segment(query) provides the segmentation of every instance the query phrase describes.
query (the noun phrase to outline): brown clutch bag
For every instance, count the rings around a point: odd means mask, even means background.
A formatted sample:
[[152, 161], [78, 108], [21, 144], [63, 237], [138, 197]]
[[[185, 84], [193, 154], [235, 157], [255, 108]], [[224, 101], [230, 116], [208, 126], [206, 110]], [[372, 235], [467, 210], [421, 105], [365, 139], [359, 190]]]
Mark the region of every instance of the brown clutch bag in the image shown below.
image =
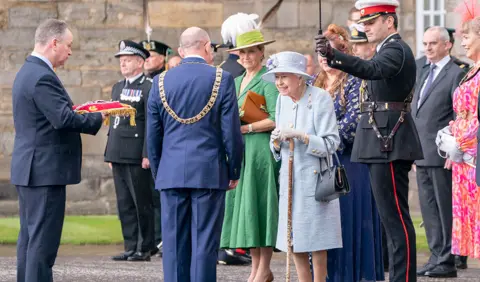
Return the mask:
[[240, 109], [240, 117], [242, 121], [249, 124], [255, 122], [260, 121], [265, 119], [269, 116], [266, 110], [266, 104], [265, 97], [254, 92], [249, 90], [247, 93], [243, 103]]

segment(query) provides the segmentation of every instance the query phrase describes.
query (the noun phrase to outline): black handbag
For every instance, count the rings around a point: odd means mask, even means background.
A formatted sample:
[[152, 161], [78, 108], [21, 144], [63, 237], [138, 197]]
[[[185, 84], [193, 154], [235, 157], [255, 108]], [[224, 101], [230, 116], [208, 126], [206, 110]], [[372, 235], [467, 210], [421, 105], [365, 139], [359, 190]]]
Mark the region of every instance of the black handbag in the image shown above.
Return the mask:
[[[333, 151], [332, 157], [328, 156], [326, 157], [328, 169], [320, 173], [319, 179], [316, 187], [315, 194], [315, 200], [321, 202], [328, 202], [338, 198], [349, 193], [350, 192], [350, 188], [347, 177], [345, 168], [340, 162], [336, 151]], [[333, 165], [330, 161], [334, 155], [337, 162], [337, 165]], [[326, 146], [328, 152], [328, 147], [326, 143], [326, 138], [323, 138]]]

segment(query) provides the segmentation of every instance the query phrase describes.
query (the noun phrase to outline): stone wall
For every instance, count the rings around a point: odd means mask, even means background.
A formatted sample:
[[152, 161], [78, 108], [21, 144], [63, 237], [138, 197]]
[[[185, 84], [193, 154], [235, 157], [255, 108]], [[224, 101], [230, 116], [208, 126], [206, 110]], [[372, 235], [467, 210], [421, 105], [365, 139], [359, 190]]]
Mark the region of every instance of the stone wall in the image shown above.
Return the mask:
[[[70, 25], [74, 35], [73, 53], [65, 66], [57, 71], [74, 102], [81, 103], [89, 100], [109, 99], [112, 85], [121, 78], [117, 61], [113, 56], [119, 41], [123, 39], [140, 40], [145, 38], [143, 18], [144, 12], [143, 0], [0, 0], [0, 215], [8, 215], [17, 213], [16, 190], [9, 184], [10, 162], [14, 135], [11, 99], [11, 87], [17, 71], [33, 48], [35, 27], [43, 20], [50, 17], [66, 20]], [[176, 49], [180, 33], [186, 28], [195, 25], [207, 29], [214, 41], [221, 42], [220, 27], [225, 18], [236, 12], [258, 13], [261, 17], [276, 1], [272, 0], [219, 0], [191, 1], [177, 0], [173, 1], [149, 1], [148, 12], [153, 30], [153, 38], [165, 42]], [[83, 181], [79, 184], [68, 187], [67, 198], [67, 212], [79, 214], [100, 214], [116, 212], [114, 188], [109, 167], [102, 161], [106, 140], [106, 131], [104, 127], [96, 137], [83, 136], [84, 157], [83, 162]], [[266, 26], [264, 32], [266, 39], [274, 39], [278, 41], [267, 47], [267, 55], [284, 50], [313, 53], [313, 37], [318, 31], [318, 0], [286, 0], [275, 17]], [[353, 4], [354, 0], [323, 0], [322, 13], [324, 28], [330, 23], [335, 22], [343, 25], [348, 17], [347, 12]], [[403, 0], [401, 11], [401, 33], [413, 47], [415, 37], [414, 13], [415, 0]], [[221, 62], [226, 53], [217, 54], [216, 62]]]

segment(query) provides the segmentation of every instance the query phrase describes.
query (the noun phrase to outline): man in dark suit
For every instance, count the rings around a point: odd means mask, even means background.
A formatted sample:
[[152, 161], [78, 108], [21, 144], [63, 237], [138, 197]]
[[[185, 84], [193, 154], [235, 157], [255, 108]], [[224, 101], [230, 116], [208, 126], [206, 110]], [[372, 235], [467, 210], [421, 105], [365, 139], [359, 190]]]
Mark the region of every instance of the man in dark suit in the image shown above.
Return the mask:
[[39, 25], [35, 34], [35, 48], [17, 74], [12, 88], [14, 126], [16, 131], [11, 166], [11, 183], [16, 185], [19, 198], [20, 232], [17, 243], [17, 282], [53, 282], [52, 269], [58, 252], [64, 219], [66, 195], [66, 185], [80, 183], [81, 177], [82, 147], [80, 133], [95, 135], [100, 129], [104, 115], [100, 113], [76, 114], [72, 109], [73, 103], [53, 69], [62, 66], [71, 54], [73, 36], [65, 22], [50, 18]]
[[[453, 56], [451, 56], [453, 62], [457, 65], [466, 73], [470, 67], [468, 63], [461, 60]], [[445, 28], [448, 32], [449, 36], [449, 40], [451, 43], [451, 47], [449, 51], [449, 55], [451, 52], [454, 46], [455, 42], [455, 38], [454, 33], [455, 33], [455, 29], [449, 28]], [[429, 64], [425, 55], [416, 60], [416, 64], [417, 70], [421, 70], [425, 65]], [[421, 74], [422, 73], [417, 71], [417, 81]]]
[[143, 73], [143, 66], [145, 59], [149, 57], [149, 52], [136, 42], [124, 40], [119, 43], [120, 51], [114, 55], [119, 58], [121, 71], [124, 78], [115, 84], [112, 89], [112, 100], [128, 104], [136, 109], [135, 121], [137, 126], [131, 127], [128, 119], [118, 117], [111, 117], [108, 138], [105, 153], [105, 161], [111, 163], [117, 199], [117, 203], [124, 241], [124, 252], [111, 258], [117, 261], [150, 261], [150, 254], [158, 251], [154, 244], [154, 217], [152, 187], [152, 179], [147, 156], [146, 139], [146, 111], [148, 96], [151, 86], [151, 81]]
[[412, 103], [412, 113], [416, 127], [418, 131], [423, 150], [424, 159], [415, 161], [420, 204], [428, 243], [431, 254], [427, 263], [416, 272], [420, 276], [443, 277], [456, 277], [457, 273], [454, 258], [451, 254], [452, 216], [452, 186], [451, 161], [440, 158], [435, 141], [438, 131], [448, 125], [450, 121], [454, 119], [453, 104], [452, 98], [454, 92], [463, 76], [463, 71], [450, 57], [449, 52], [452, 47], [447, 29], [440, 27], [430, 27], [424, 34], [423, 43], [428, 64], [419, 69], [420, 76], [417, 82], [414, 97]]
[[155, 77], [148, 104], [147, 135], [148, 152], [153, 176], [156, 180], [156, 189], [161, 190], [164, 280], [169, 282], [216, 281], [216, 263], [224, 212], [226, 190], [235, 188], [238, 182], [243, 154], [243, 143], [240, 128], [240, 122], [233, 78], [229, 73], [207, 64], [212, 52], [208, 34], [200, 28], [192, 27], [183, 32], [180, 39], [179, 53], [183, 58], [180, 65]]
[[408, 174], [414, 161], [423, 158], [422, 148], [414, 122], [410, 112], [411, 102], [416, 76], [415, 59], [410, 48], [397, 33], [398, 19], [395, 11], [399, 4], [397, 0], [360, 0], [355, 3], [362, 16], [359, 22], [363, 22], [369, 42], [377, 44], [375, 56], [369, 61], [345, 54], [331, 47], [327, 38], [323, 35], [316, 36], [317, 44], [317, 52], [326, 57], [330, 66], [348, 73], [367, 81], [366, 95], [362, 95], [361, 114], [352, 151], [352, 162], [368, 163], [373, 192], [380, 216], [386, 232], [389, 257], [389, 273], [391, 282], [416, 281], [416, 242], [415, 231], [409, 211], [408, 200]]
[[[417, 74], [417, 81], [418, 81], [423, 72], [421, 70], [429, 64], [429, 63], [425, 55], [416, 60]], [[470, 69], [470, 65], [468, 63], [461, 60], [455, 57], [450, 55], [452, 60], [454, 64], [461, 68], [465, 76], [469, 69]], [[467, 264], [468, 256], [459, 256], [455, 255], [455, 264], [458, 269], [465, 269], [468, 267]], [[445, 28], [448, 32], [449, 36], [449, 40], [451, 43], [451, 47], [448, 54], [451, 54], [451, 52], [455, 43], [455, 38], [454, 34], [456, 29], [449, 28]]]

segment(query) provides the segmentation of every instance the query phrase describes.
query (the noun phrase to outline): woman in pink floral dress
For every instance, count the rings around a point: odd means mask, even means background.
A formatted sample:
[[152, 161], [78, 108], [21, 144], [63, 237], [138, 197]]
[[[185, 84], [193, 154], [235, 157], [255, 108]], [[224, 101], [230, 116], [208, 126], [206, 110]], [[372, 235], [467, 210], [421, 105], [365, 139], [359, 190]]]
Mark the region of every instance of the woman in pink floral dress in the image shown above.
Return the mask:
[[477, 133], [479, 125], [478, 118], [478, 97], [480, 89], [480, 17], [469, 16], [464, 18], [461, 31], [462, 35], [462, 45], [465, 49], [467, 57], [476, 63], [470, 70], [454, 93], [453, 102], [456, 119], [450, 123], [450, 130], [455, 138], [460, 160], [455, 162], [447, 161], [446, 167], [452, 166], [453, 178], [452, 194], [453, 216], [452, 253], [456, 255], [467, 256], [480, 259], [480, 189], [475, 182], [475, 161], [477, 154]]

